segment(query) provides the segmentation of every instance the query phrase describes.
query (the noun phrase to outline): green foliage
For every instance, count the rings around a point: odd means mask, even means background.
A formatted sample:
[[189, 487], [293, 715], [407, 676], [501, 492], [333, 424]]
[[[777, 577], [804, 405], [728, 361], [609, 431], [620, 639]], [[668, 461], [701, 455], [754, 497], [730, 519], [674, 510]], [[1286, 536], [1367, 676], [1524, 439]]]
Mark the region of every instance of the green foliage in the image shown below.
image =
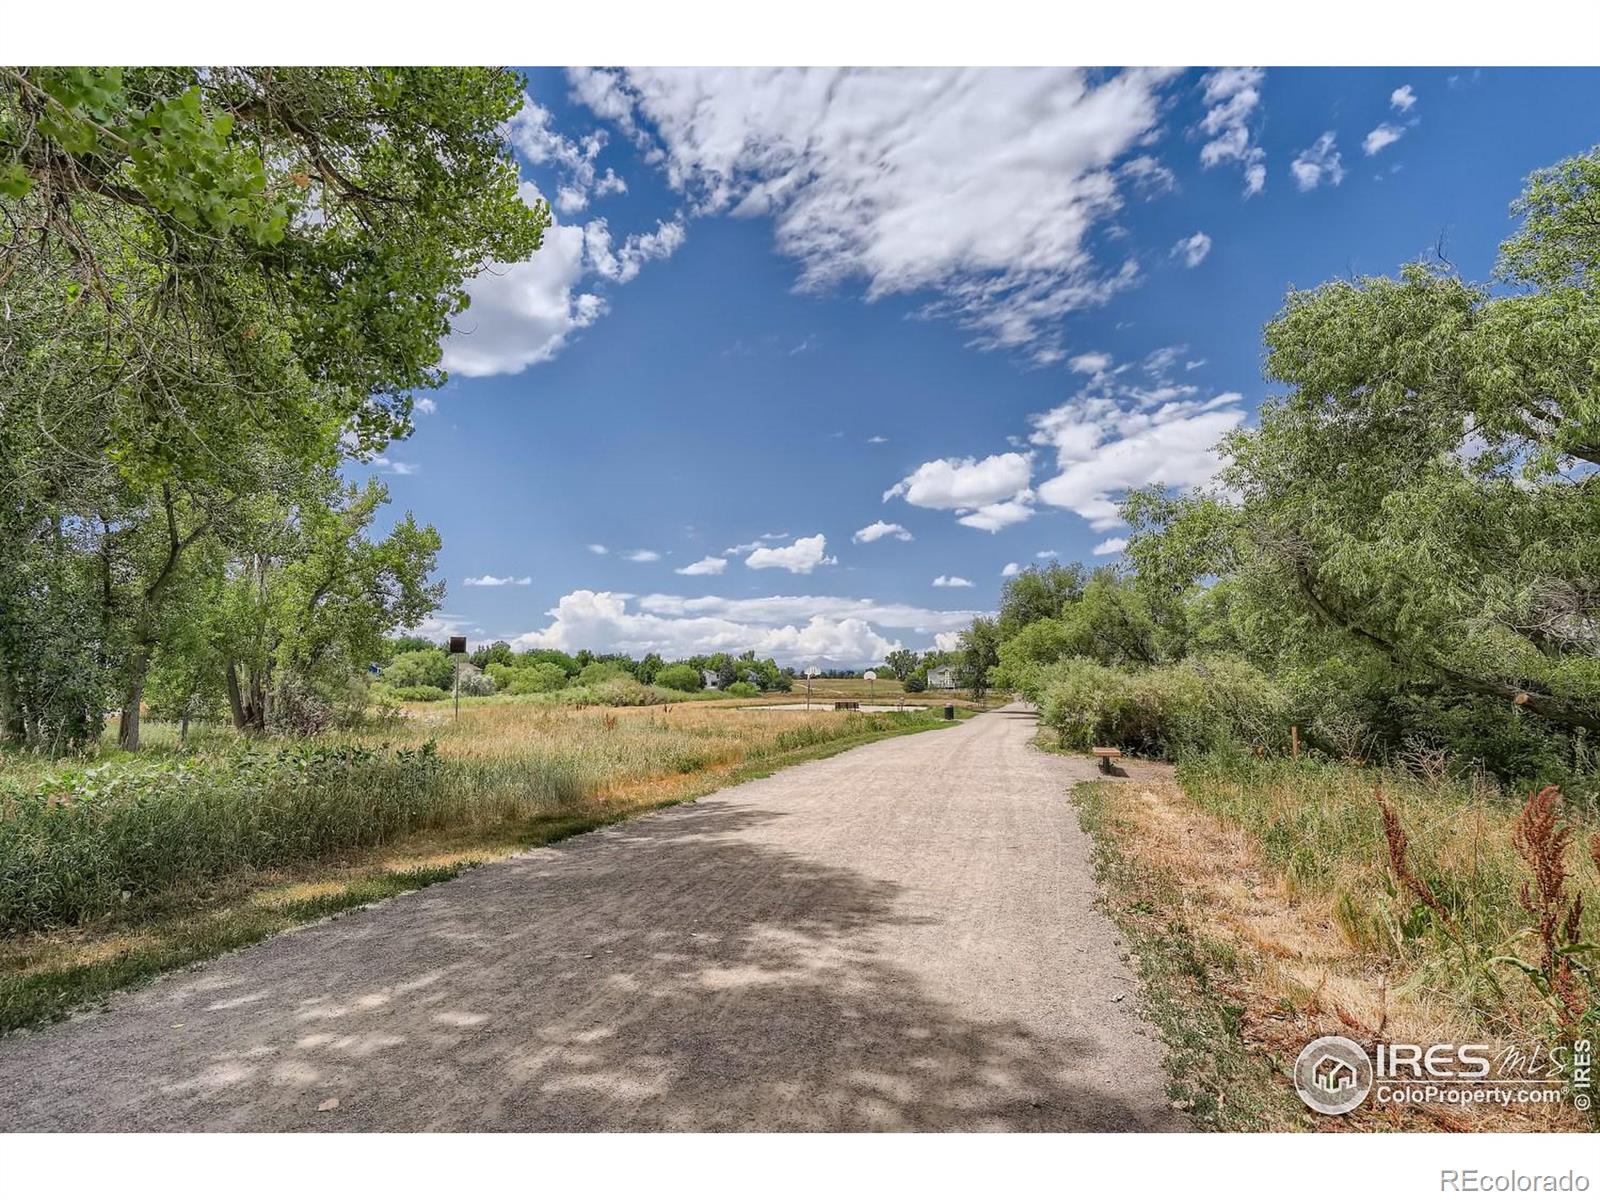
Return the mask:
[[1049, 669], [1041, 685], [1041, 721], [1056, 732], [1063, 746], [1083, 751], [1097, 745], [1117, 746], [1153, 758], [1175, 759], [1254, 746], [1278, 749], [1287, 736], [1283, 695], [1264, 674], [1236, 660], [1190, 660], [1170, 666], [1135, 671], [1106, 667], [1082, 658], [1071, 658]]
[[898, 649], [889, 652], [885, 657], [885, 664], [888, 670], [899, 680], [904, 683], [916, 669], [919, 661], [916, 652], [906, 649]]
[[432, 685], [405, 685], [390, 689], [389, 694], [401, 701], [426, 702], [451, 699], [453, 692], [444, 688]]
[[658, 686], [676, 691], [689, 693], [701, 691], [702, 681], [699, 671], [686, 664], [672, 664], [656, 672], [654, 683]]
[[447, 689], [452, 682], [453, 666], [446, 653], [436, 649], [411, 651], [397, 655], [384, 670], [382, 676], [385, 682], [396, 688], [425, 687], [435, 689]]
[[604, 661], [596, 661], [588, 664], [579, 672], [576, 681], [579, 686], [593, 687], [609, 680], [621, 678], [630, 674], [621, 664]]
[[729, 685], [725, 690], [728, 695], [740, 698], [752, 698], [760, 695], [760, 689], [755, 685], [746, 681], [738, 681]]

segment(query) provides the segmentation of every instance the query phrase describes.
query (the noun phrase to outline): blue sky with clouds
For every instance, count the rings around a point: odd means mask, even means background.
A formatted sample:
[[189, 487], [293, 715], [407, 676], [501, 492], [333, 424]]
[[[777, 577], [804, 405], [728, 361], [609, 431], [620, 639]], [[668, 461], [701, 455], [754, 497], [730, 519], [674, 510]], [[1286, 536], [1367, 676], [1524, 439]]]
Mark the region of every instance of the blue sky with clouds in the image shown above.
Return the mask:
[[474, 303], [444, 347], [452, 383], [419, 405], [416, 434], [377, 462], [395, 502], [441, 530], [448, 601], [428, 629], [537, 646], [677, 654], [750, 647], [788, 663], [868, 663], [893, 646], [932, 647], [996, 602], [1005, 571], [1048, 556], [1112, 562], [1121, 532], [1114, 504], [1129, 485], [1202, 486], [1217, 466], [1209, 447], [1263, 400], [1260, 331], [1289, 289], [1343, 274], [1385, 273], [1440, 246], [1468, 277], [1486, 276], [1524, 176], [1599, 141], [1600, 72], [1319, 69], [1196, 71], [529, 71], [530, 105], [512, 130], [529, 198], [548, 198], [557, 222], [533, 261], [491, 271], [472, 284]]

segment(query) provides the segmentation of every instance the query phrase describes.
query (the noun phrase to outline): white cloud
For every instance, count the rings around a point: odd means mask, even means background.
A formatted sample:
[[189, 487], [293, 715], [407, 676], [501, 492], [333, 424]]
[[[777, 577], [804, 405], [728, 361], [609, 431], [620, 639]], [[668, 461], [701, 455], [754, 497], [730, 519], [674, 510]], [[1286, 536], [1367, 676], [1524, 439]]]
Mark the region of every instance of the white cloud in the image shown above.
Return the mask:
[[1055, 550], [1042, 550], [1035, 553], [1034, 557], [1037, 559], [1045, 559], [1059, 557], [1059, 552]]
[[932, 586], [942, 588], [969, 588], [975, 586], [973, 582], [960, 576], [950, 575], [941, 575], [932, 580]]
[[1164, 194], [1176, 188], [1176, 178], [1173, 172], [1151, 155], [1142, 155], [1126, 161], [1120, 170], [1122, 177], [1130, 181], [1140, 195], [1146, 198], [1153, 198]]
[[531, 577], [527, 576], [519, 577], [500, 577], [487, 574], [477, 577], [466, 577], [463, 581], [463, 586], [486, 587], [515, 586], [527, 586], [531, 584]]
[[1391, 94], [1390, 99], [1391, 106], [1402, 113], [1408, 111], [1416, 102], [1416, 97], [1410, 84], [1395, 89]]
[[1243, 420], [1242, 396], [1233, 391], [1206, 397], [1196, 385], [1175, 383], [1169, 373], [1181, 358], [1185, 347], [1172, 345], [1147, 356], [1138, 375], [1093, 380], [1062, 405], [1031, 418], [1033, 445], [1054, 449], [1058, 474], [1036, 487], [1040, 501], [1075, 511], [1097, 530], [1109, 530], [1122, 524], [1116, 503], [1127, 489], [1159, 483], [1180, 489], [1208, 484], [1222, 463], [1213, 448], [1220, 438]]
[[745, 565], [752, 569], [780, 568], [798, 574], [809, 574], [815, 567], [835, 564], [837, 559], [826, 555], [826, 539], [824, 535], [818, 534], [808, 537], [801, 537], [788, 546], [762, 546], [753, 550], [745, 560]]
[[913, 541], [913, 535], [901, 524], [884, 522], [879, 520], [857, 531], [852, 538], [853, 543], [870, 543], [885, 537], [891, 537], [903, 541]]
[[1363, 142], [1364, 153], [1368, 156], [1374, 155], [1400, 139], [1405, 132], [1402, 127], [1383, 122], [1367, 134]]
[[751, 650], [761, 657], [772, 656], [789, 662], [814, 661], [852, 665], [881, 661], [888, 652], [900, 647], [859, 617], [830, 617], [814, 613], [799, 623], [777, 625], [743, 622], [718, 615], [674, 616], [628, 609], [627, 598], [613, 593], [579, 590], [564, 595], [550, 612], [551, 623], [511, 640], [514, 649], [553, 648], [574, 651], [584, 648], [640, 655], [653, 651], [671, 659], [697, 654]]
[[1334, 133], [1328, 130], [1293, 160], [1290, 170], [1300, 191], [1310, 191], [1325, 183], [1331, 186], [1337, 186], [1345, 176]]
[[1022, 569], [1019, 563], [1015, 562], [1008, 562], [1003, 568], [1001, 572], [1002, 577], [1009, 578], [1020, 574]]
[[1200, 86], [1208, 109], [1200, 124], [1200, 131], [1207, 139], [1200, 152], [1202, 166], [1208, 169], [1227, 162], [1240, 162], [1244, 175], [1244, 197], [1249, 198], [1262, 190], [1266, 180], [1265, 153], [1255, 140], [1254, 119], [1261, 102], [1260, 86], [1265, 72], [1255, 67], [1230, 67], [1209, 72], [1202, 78]]
[[1113, 537], [1104, 540], [1095, 545], [1092, 551], [1094, 555], [1099, 556], [1119, 554], [1126, 549], [1129, 543], [1127, 538]]
[[429, 397], [420, 397], [415, 400], [414, 407], [414, 411], [427, 415], [430, 415], [436, 412], [437, 406], [436, 401]]
[[1102, 352], [1085, 352], [1072, 357], [1068, 361], [1069, 368], [1076, 373], [1094, 375], [1102, 373], [1112, 365], [1113, 360], [1110, 354]]
[[1181, 239], [1172, 247], [1171, 257], [1182, 257], [1185, 267], [1196, 268], [1208, 255], [1212, 246], [1212, 239], [1206, 234], [1199, 231], [1187, 238]]
[[1025, 491], [1013, 499], [985, 505], [958, 517], [958, 524], [992, 533], [1027, 520], [1035, 513], [1031, 504], [1033, 497], [1032, 491]]
[[748, 542], [729, 547], [722, 553], [731, 556], [743, 555], [758, 548], [788, 539], [790, 535], [787, 531], [779, 533], [765, 533]]
[[1027, 489], [1031, 476], [1031, 455], [1011, 452], [983, 458], [942, 459], [926, 462], [883, 494], [884, 501], [901, 495], [913, 506], [938, 509], [969, 509], [1001, 501]]
[[875, 435], [867, 438], [867, 443], [874, 445], [886, 444], [890, 439], [880, 435]]
[[[452, 330], [443, 343], [442, 365], [451, 373], [471, 377], [520, 372], [528, 366], [555, 358], [573, 333], [593, 323], [606, 309], [599, 295], [578, 290], [584, 273], [584, 229], [555, 222], [545, 231], [543, 245], [528, 261], [513, 264], [493, 263], [466, 285], [472, 305], [452, 322]], [[542, 202], [542, 194], [529, 182], [519, 189], [524, 202], [531, 206]]]
[[[747, 69], [572, 71], [575, 95], [658, 156], [670, 185], [689, 197], [695, 211], [771, 217], [780, 251], [799, 261], [801, 288], [820, 289], [860, 280], [868, 298], [933, 291], [938, 298], [924, 311], [953, 317], [971, 330], [982, 348], [1019, 347], [1045, 359], [1058, 354], [1060, 316], [1104, 301], [1138, 277], [1133, 261], [1107, 268], [1096, 262], [1086, 244], [1091, 230], [1119, 208], [1118, 162], [1157, 129], [1168, 71], [1136, 69], [1105, 76], [1078, 69], [1006, 70]], [[1130, 167], [1130, 179], [1144, 189], [1161, 180], [1159, 165]]]
[[699, 576], [718, 575], [722, 574], [727, 564], [727, 558], [713, 556], [707, 556], [695, 562], [674, 570], [678, 574], [688, 576]]
[[607, 547], [602, 544], [596, 543], [589, 543], [587, 549], [592, 553], [598, 555], [606, 555], [608, 551]]
[[418, 464], [393, 460], [381, 455], [368, 460], [371, 465], [379, 469], [382, 473], [400, 476], [408, 476], [415, 475], [419, 469]]
[[627, 561], [638, 563], [650, 563], [658, 561], [661, 556], [658, 552], [647, 549], [640, 549], [624, 555]]
[[598, 196], [627, 191], [626, 183], [608, 167], [603, 174], [598, 174], [596, 160], [606, 144], [606, 133], [597, 130], [577, 139], [567, 137], [553, 127], [551, 112], [526, 95], [523, 108], [506, 125], [506, 135], [517, 150], [529, 163], [538, 166], [551, 165], [559, 179], [556, 206], [562, 212], [573, 213], [587, 207], [591, 192]]
[[604, 219], [594, 219], [583, 227], [585, 252], [592, 268], [596, 273], [613, 282], [625, 284], [634, 280], [646, 262], [670, 257], [683, 243], [687, 234], [682, 220], [658, 221], [656, 229], [651, 233], [629, 235], [620, 247], [614, 250], [608, 224]]
[[660, 615], [680, 617], [713, 616], [746, 624], [776, 624], [802, 622], [819, 615], [829, 620], [856, 619], [884, 628], [910, 630], [920, 635], [964, 628], [980, 613], [972, 610], [935, 610], [897, 603], [881, 603], [871, 599], [805, 595], [728, 598], [716, 596], [689, 597], [667, 594], [649, 594], [639, 599], [640, 610]]
[[936, 634], [934, 640], [934, 649], [940, 652], [951, 653], [961, 650], [962, 634], [958, 631]]

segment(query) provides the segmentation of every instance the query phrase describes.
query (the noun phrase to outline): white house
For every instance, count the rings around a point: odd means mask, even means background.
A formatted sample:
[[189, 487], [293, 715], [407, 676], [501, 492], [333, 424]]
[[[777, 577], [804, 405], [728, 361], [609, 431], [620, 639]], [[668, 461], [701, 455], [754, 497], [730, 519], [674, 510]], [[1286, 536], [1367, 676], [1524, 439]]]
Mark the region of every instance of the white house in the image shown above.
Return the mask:
[[928, 673], [928, 688], [936, 690], [949, 690], [956, 688], [955, 673], [954, 668], [947, 665], [932, 668]]
[[719, 677], [717, 672], [709, 670], [702, 670], [702, 684], [705, 689], [710, 690], [719, 690]]

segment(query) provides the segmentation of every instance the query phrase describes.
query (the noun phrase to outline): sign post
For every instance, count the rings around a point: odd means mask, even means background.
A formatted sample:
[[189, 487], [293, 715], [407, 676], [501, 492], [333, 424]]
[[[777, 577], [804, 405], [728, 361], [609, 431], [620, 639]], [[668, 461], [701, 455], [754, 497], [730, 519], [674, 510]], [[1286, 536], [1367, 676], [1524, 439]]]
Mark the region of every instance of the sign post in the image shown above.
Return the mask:
[[462, 660], [465, 656], [467, 639], [464, 635], [451, 635], [449, 639], [450, 653], [453, 663], [454, 720], [459, 721], [459, 695], [460, 665]]
[[804, 674], [806, 681], [806, 708], [808, 712], [811, 704], [811, 699], [812, 679], [821, 673], [815, 665], [806, 667]]
[[864, 679], [869, 682], [869, 704], [875, 700], [875, 681], [877, 676], [875, 671], [869, 670], [864, 673]]

